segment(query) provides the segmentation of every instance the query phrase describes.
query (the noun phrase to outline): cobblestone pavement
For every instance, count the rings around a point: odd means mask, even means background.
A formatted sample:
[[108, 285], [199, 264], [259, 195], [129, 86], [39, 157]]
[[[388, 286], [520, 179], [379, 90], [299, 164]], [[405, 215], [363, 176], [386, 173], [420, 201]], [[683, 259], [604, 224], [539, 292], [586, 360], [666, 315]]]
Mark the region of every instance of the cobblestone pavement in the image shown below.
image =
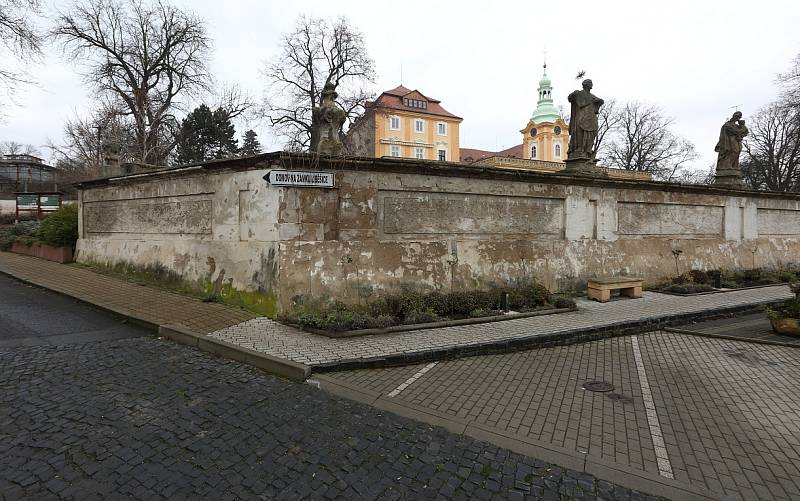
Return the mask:
[[[399, 387], [426, 365], [332, 373], [331, 377], [458, 418], [515, 433], [629, 467], [697, 485], [730, 499], [800, 499], [800, 392], [796, 389], [800, 374], [800, 349], [662, 332], [566, 346], [440, 362], [398, 392]], [[583, 390], [582, 384], [593, 379], [613, 383], [613, 391], [602, 393]]]
[[643, 298], [602, 303], [585, 300], [579, 300], [580, 311], [482, 324], [441, 328], [381, 335], [335, 339], [304, 332], [264, 318], [258, 318], [211, 333], [212, 337], [274, 356], [313, 366], [353, 360], [359, 360], [467, 346], [476, 346], [487, 343], [525, 338], [540, 335], [579, 330], [681, 314], [702, 312], [706, 310], [776, 301], [793, 297], [787, 285], [748, 290], [686, 297], [645, 292]]
[[0, 271], [6, 272], [22, 280], [116, 311], [131, 315], [154, 324], [181, 324], [196, 332], [204, 334], [251, 319], [253, 315], [241, 310], [214, 303], [207, 303], [170, 292], [143, 286], [74, 266], [64, 265], [32, 257], [5, 252], [0, 252]]
[[533, 459], [456, 434], [335, 397], [307, 385], [289, 383], [235, 363], [215, 358], [195, 350], [151, 337], [59, 346], [39, 346], [0, 350], [0, 499], [46, 499], [54, 497], [73, 499], [127, 498], [146, 499], [296, 499], [300, 498], [391, 499], [449, 498], [454, 499], [655, 499], [575, 471]]

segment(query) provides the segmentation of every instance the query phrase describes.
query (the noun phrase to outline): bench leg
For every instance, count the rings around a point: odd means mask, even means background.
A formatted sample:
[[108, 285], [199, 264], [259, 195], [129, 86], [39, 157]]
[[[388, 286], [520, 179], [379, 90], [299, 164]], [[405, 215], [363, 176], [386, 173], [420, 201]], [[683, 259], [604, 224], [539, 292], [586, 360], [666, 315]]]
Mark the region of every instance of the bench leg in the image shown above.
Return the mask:
[[604, 290], [598, 289], [588, 288], [588, 292], [587, 295], [589, 299], [593, 299], [602, 302], [607, 302], [610, 300], [611, 290]]
[[620, 289], [620, 295], [632, 298], [642, 298], [642, 287], [632, 287]]

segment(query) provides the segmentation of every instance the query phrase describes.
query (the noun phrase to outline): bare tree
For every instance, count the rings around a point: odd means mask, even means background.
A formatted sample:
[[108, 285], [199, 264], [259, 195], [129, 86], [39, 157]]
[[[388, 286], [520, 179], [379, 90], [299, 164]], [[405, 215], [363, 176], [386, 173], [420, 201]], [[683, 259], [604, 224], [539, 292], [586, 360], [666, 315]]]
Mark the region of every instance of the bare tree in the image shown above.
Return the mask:
[[137, 161], [137, 148], [135, 126], [129, 117], [106, 105], [101, 107], [89, 117], [76, 116], [65, 123], [63, 131], [63, 143], [58, 145], [51, 142], [48, 147], [62, 173], [62, 178], [71, 182], [100, 176], [105, 147], [112, 146], [117, 149], [120, 160], [124, 162]]
[[132, 120], [135, 132], [136, 160], [146, 164], [162, 165], [174, 146], [174, 135], [178, 125], [173, 111], [181, 107], [180, 96], [196, 95], [209, 89], [211, 78], [207, 69], [207, 60], [211, 42], [203, 22], [192, 14], [160, 1], [145, 3], [135, 0], [84, 0], [69, 11], [58, 15], [51, 34], [62, 42], [69, 57], [83, 66], [86, 81], [99, 92], [113, 101], [113, 105]]
[[214, 94], [210, 108], [224, 110], [230, 120], [242, 120], [246, 122], [254, 118], [257, 106], [256, 102], [251, 95], [238, 84], [235, 83], [221, 86]]
[[0, 59], [3, 63], [0, 67], [0, 86], [11, 95], [20, 83], [31, 83], [23, 62], [38, 58], [41, 53], [42, 37], [33, 21], [35, 17], [41, 13], [41, 0], [0, 0], [0, 41], [3, 49], [0, 53]]
[[755, 189], [767, 189], [773, 191], [800, 191], [800, 109], [788, 101], [779, 101], [770, 104], [757, 112], [748, 122], [749, 134], [743, 142], [743, 156], [741, 164], [743, 175], [747, 183]]
[[677, 181], [681, 172], [698, 156], [691, 142], [676, 135], [669, 130], [673, 120], [664, 115], [660, 107], [634, 102], [629, 102], [615, 112], [611, 121], [615, 123], [614, 129], [610, 129], [603, 148], [603, 162], [606, 166], [629, 170], [650, 172], [655, 178], [666, 181]]
[[282, 37], [280, 57], [268, 64], [263, 72], [269, 84], [262, 113], [278, 135], [286, 139], [287, 149], [298, 150], [310, 147], [312, 107], [321, 104], [321, 92], [326, 84], [334, 84], [338, 94], [337, 103], [347, 114], [346, 127], [363, 112], [364, 103], [373, 96], [364, 86], [375, 81], [374, 61], [369, 57], [362, 34], [344, 18], [328, 21], [319, 18], [300, 16], [293, 32]]
[[598, 132], [594, 142], [594, 151], [599, 162], [603, 164], [603, 157], [606, 150], [604, 141], [607, 135], [616, 133], [622, 120], [617, 103], [615, 99], [610, 99], [605, 101], [604, 105], [600, 109], [598, 116]]
[[15, 141], [5, 141], [0, 144], [0, 155], [30, 155], [39, 157], [41, 154], [35, 146], [28, 144], [19, 143]]
[[790, 70], [778, 76], [778, 81], [784, 88], [784, 96], [785, 104], [796, 108], [800, 108], [800, 54], [793, 61]]

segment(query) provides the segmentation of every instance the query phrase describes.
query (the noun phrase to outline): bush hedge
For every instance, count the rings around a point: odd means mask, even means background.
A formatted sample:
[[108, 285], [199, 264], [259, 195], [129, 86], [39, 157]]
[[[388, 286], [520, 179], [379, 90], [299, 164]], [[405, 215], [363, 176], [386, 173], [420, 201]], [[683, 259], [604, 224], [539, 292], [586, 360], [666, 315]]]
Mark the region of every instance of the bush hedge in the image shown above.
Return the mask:
[[77, 204], [65, 204], [61, 208], [54, 212], [44, 219], [39, 230], [38, 235], [39, 240], [48, 245], [56, 247], [74, 247], [78, 239], [78, 208]]
[[743, 270], [691, 270], [673, 278], [657, 287], [656, 289], [664, 292], [683, 293], [689, 294], [714, 290], [714, 278], [716, 274], [720, 274], [720, 288], [742, 288], [800, 281], [800, 271], [792, 268], [781, 269], [755, 268]]

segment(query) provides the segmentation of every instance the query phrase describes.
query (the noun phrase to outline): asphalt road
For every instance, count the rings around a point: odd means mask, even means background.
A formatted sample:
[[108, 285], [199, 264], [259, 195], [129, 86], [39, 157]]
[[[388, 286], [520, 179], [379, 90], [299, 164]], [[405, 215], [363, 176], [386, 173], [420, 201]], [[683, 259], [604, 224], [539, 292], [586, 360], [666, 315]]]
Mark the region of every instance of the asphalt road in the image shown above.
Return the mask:
[[157, 338], [110, 315], [64, 297], [27, 286], [0, 276], [0, 499], [324, 499], [328, 498], [365, 499], [656, 499], [576, 471], [569, 470], [452, 433], [332, 396], [309, 385], [287, 382], [244, 366]]
[[0, 274], [0, 348], [45, 345], [56, 345], [138, 337], [152, 335], [149, 331], [130, 324], [114, 316], [88, 306], [74, 299], [25, 284]]

